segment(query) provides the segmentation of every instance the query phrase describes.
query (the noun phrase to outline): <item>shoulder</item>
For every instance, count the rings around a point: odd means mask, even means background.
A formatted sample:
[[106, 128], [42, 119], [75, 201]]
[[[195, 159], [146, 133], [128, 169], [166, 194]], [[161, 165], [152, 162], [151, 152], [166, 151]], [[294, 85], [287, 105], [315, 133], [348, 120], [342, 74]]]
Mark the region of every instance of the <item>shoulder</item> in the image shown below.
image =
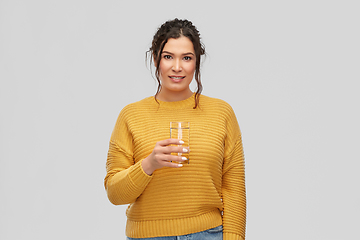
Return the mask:
[[154, 98], [152, 97], [147, 97], [143, 99], [129, 104], [124, 107], [120, 112], [120, 117], [124, 117], [125, 118], [129, 116], [133, 116], [135, 114], [142, 114], [140, 113], [147, 110], [153, 106], [154, 106]]
[[153, 101], [153, 97], [147, 97], [143, 99], [129, 104], [124, 107], [121, 111], [122, 112], [137, 111], [143, 109], [145, 109], [152, 105], [153, 105], [154, 99]]
[[230, 104], [225, 101], [221, 99], [207, 96], [203, 95], [201, 95], [200, 98], [200, 108], [202, 108], [208, 110], [219, 111], [223, 114], [229, 115], [228, 114], [232, 115], [234, 111]]
[[201, 109], [206, 116], [210, 119], [216, 119], [217, 123], [219, 124], [223, 124], [223, 125], [231, 135], [238, 135], [239, 131], [239, 127], [235, 113], [233, 109], [230, 104], [225, 101], [221, 99], [205, 96], [201, 95], [199, 104]]

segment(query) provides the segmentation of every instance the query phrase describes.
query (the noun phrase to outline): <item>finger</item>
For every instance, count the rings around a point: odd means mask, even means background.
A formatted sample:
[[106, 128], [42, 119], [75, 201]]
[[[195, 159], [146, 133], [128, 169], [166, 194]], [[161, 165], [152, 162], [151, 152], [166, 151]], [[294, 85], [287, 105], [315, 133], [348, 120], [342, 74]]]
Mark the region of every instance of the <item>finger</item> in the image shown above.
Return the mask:
[[189, 152], [189, 148], [188, 147], [184, 147], [170, 146], [166, 146], [168, 147], [164, 147], [162, 150], [164, 154], [177, 153], [187, 153]]
[[180, 163], [166, 162], [164, 164], [165, 167], [178, 168], [180, 168], [184, 165]]
[[188, 158], [184, 156], [172, 155], [168, 154], [164, 154], [162, 155], [158, 155], [157, 160], [158, 164], [162, 165], [167, 162], [175, 161], [178, 162], [182, 162], [188, 160]]
[[169, 162], [170, 161], [177, 162], [182, 162], [188, 160], [188, 158], [184, 156], [179, 156], [171, 155], [167, 158]]
[[175, 139], [173, 138], [171, 139], [166, 139], [158, 142], [157, 144], [161, 146], [167, 146], [171, 144], [181, 145], [185, 142], [179, 139]]

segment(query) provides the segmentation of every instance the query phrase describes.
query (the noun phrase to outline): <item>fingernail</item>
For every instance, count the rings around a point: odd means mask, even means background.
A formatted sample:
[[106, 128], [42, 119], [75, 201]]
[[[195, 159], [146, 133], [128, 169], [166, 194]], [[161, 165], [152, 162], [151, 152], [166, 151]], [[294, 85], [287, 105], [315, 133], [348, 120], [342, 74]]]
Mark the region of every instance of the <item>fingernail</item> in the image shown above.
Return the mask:
[[180, 144], [184, 144], [184, 141], [180, 140], [179, 142]]
[[182, 160], [187, 160], [187, 158], [186, 157], [182, 157]]
[[184, 148], [183, 147], [183, 152], [188, 152], [188, 149]]
[[178, 164], [179, 168], [180, 167], [184, 166], [182, 164]]

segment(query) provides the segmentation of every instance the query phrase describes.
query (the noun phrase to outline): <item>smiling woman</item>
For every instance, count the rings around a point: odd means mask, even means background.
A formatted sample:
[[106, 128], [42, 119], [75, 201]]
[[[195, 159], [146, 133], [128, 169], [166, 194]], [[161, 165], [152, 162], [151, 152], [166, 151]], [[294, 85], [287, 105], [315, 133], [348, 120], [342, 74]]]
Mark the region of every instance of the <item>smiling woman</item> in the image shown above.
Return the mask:
[[[182, 54], [192, 54], [192, 60], [195, 60], [195, 71], [193, 74], [197, 84], [197, 89], [195, 93], [195, 104], [194, 108], [196, 108], [199, 102], [199, 97], [202, 91], [202, 86], [200, 78], [200, 68], [201, 56], [205, 54], [205, 49], [200, 39], [200, 34], [196, 27], [190, 21], [186, 20], [182, 20], [174, 19], [174, 20], [165, 22], [157, 31], [153, 38], [152, 45], [148, 53], [152, 54], [152, 58], [156, 67], [155, 75], [158, 82], [158, 88], [154, 98], [156, 98], [162, 87], [161, 82], [160, 70], [161, 70], [160, 64], [163, 57], [164, 49], [165, 47], [170, 48], [176, 51], [177, 47], [184, 47]], [[168, 42], [174, 40], [181, 40], [176, 43], [178, 44], [173, 44], [169, 45]], [[172, 58], [171, 54], [165, 58]], [[188, 60], [190, 56], [185, 56]], [[182, 39], [187, 37], [187, 40]]]
[[[244, 159], [241, 134], [235, 114], [230, 105], [221, 100], [201, 95], [202, 87], [200, 79], [200, 58], [206, 52], [200, 41], [200, 33], [190, 21], [174, 19], [163, 24], [154, 36], [150, 53], [156, 69], [155, 74], [159, 84], [156, 95], [128, 105], [121, 111], [111, 137], [107, 161], [107, 174], [105, 178], [105, 187], [110, 201], [115, 205], [128, 204], [126, 234], [129, 239], [175, 239], [179, 236], [189, 239], [236, 240], [245, 240], [246, 206]], [[185, 141], [169, 138], [169, 125], [173, 122], [189, 122], [191, 127], [191, 144], [189, 148], [182, 147]], [[194, 77], [197, 83], [197, 89], [194, 94], [190, 89], [190, 84]], [[183, 164], [187, 159], [182, 153], [187, 153], [191, 160], [189, 164]]]
[[173, 38], [169, 39], [167, 43], [164, 47], [163, 51], [161, 55], [160, 66], [160, 75], [161, 87], [160, 91], [156, 97], [160, 100], [170, 102], [174, 101], [178, 101], [189, 98], [192, 94], [192, 91], [190, 89], [190, 84], [193, 78], [195, 70], [196, 64], [196, 58], [194, 48], [192, 42], [186, 37], [182, 37], [175, 39]]

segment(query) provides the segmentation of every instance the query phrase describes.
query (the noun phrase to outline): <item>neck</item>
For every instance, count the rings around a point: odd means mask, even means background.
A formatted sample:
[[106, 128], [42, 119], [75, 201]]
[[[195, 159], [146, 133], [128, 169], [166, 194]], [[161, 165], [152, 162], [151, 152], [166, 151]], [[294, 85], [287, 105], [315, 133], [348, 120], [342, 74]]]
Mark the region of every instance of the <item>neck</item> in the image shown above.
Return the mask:
[[165, 92], [166, 91], [160, 90], [160, 91], [156, 97], [157, 99], [161, 101], [170, 102], [181, 101], [187, 99], [192, 96], [193, 92], [189, 89], [187, 91], [181, 92], [177, 92], [175, 95], [173, 92], [169, 93]]

